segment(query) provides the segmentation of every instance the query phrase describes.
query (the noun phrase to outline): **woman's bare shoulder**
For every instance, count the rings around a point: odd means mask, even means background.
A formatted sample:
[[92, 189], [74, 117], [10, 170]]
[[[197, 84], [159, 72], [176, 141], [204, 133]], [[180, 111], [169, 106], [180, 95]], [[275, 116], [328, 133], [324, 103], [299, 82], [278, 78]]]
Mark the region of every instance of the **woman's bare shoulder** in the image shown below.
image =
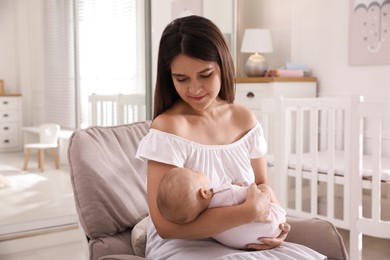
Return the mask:
[[185, 119], [184, 118], [177, 110], [178, 109], [171, 108], [158, 116], [154, 119], [152, 123], [151, 128], [161, 131], [174, 134], [177, 134], [183, 125]]
[[238, 104], [232, 104], [231, 108], [232, 110], [232, 123], [242, 126], [246, 129], [250, 129], [256, 124], [257, 120], [257, 119], [253, 111], [246, 107], [242, 105]]
[[165, 114], [161, 114], [153, 120], [151, 127], [151, 128], [159, 130], [165, 132], [172, 133], [175, 128], [176, 123], [175, 125], [176, 120], [174, 120], [174, 116], [169, 115]]

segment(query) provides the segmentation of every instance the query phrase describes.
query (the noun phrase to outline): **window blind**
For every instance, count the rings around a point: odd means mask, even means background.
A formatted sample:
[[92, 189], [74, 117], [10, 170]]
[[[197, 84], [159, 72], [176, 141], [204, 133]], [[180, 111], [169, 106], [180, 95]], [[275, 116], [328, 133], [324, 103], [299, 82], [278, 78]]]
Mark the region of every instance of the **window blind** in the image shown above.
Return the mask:
[[73, 9], [73, 1], [65, 0], [57, 0], [55, 1], [45, 1], [45, 43], [45, 48], [46, 52], [45, 59], [45, 96], [46, 122], [57, 123], [63, 128], [75, 129], [76, 125], [75, 66], [74, 30]]

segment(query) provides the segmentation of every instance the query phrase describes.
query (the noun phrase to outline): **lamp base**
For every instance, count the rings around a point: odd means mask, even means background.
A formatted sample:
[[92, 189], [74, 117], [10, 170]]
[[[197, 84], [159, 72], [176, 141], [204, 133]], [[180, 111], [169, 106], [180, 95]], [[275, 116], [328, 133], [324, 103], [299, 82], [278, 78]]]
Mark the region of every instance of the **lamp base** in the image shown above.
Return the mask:
[[267, 71], [267, 65], [264, 57], [261, 55], [257, 53], [251, 55], [246, 62], [245, 67], [245, 72], [247, 76], [252, 77], [261, 77], [265, 75]]

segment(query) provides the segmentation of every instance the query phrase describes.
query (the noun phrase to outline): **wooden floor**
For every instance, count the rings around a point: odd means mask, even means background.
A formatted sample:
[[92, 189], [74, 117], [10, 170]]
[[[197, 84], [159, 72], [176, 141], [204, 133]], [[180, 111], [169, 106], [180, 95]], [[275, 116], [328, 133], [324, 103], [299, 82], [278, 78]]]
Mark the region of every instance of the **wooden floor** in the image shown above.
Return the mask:
[[74, 203], [73, 193], [70, 178], [68, 165], [61, 165], [59, 169], [55, 169], [54, 164], [49, 155], [45, 164], [45, 172], [40, 172], [38, 168], [36, 154], [32, 154], [27, 172], [22, 170], [24, 156], [22, 152], [16, 153], [0, 153], [0, 176], [2, 184], [0, 190], [0, 240], [5, 235], [51, 227], [77, 223], [77, 215]]
[[[362, 259], [365, 260], [389, 260], [390, 258], [390, 239], [386, 239], [376, 238], [368, 236], [363, 236], [363, 248]], [[341, 229], [339, 229], [339, 232], [343, 238], [347, 251], [348, 253], [349, 251], [349, 231]], [[354, 259], [349, 259], [352, 260]]]
[[68, 243], [63, 245], [45, 248], [29, 251], [18, 253], [7, 255], [0, 255], [0, 260], [86, 260], [86, 258], [81, 243]]

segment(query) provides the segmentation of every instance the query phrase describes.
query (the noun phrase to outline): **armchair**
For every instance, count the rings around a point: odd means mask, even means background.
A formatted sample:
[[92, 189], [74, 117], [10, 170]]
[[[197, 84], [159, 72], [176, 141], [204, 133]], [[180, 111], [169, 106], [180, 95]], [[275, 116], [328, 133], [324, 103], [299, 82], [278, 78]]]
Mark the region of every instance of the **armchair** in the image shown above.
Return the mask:
[[[149, 131], [150, 121], [144, 121], [131, 124], [109, 127], [102, 127], [98, 126], [76, 130], [71, 137], [68, 152], [68, 157], [71, 173], [71, 178], [80, 227], [83, 231], [83, 240], [86, 246], [86, 253], [89, 260], [119, 259], [144, 259], [144, 250], [145, 228], [142, 221], [148, 214], [146, 195], [146, 163], [134, 157], [141, 138]], [[288, 218], [288, 221], [292, 228], [286, 241], [303, 244], [325, 255], [330, 259], [348, 259], [342, 238], [335, 228], [331, 223], [317, 219], [304, 220], [300, 219]]]

